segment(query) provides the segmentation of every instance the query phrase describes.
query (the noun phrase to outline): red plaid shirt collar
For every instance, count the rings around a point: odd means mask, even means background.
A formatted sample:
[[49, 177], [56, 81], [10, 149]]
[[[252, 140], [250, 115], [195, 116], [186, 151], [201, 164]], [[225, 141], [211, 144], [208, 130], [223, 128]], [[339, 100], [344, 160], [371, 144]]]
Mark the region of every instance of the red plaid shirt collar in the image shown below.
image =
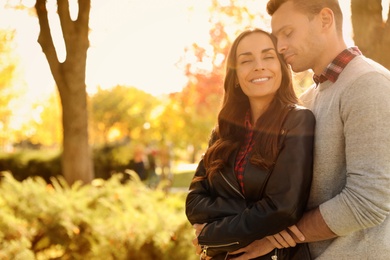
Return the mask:
[[323, 72], [321, 75], [315, 75], [314, 74], [313, 79], [317, 86], [321, 83], [325, 82], [325, 81], [329, 80], [334, 83], [335, 82], [336, 82], [339, 76], [343, 70], [352, 59], [357, 56], [362, 54], [358, 48], [359, 47], [351, 47], [347, 49], [346, 49], [337, 56], [327, 67]]
[[235, 166], [234, 168], [236, 176], [241, 188], [241, 190], [245, 195], [244, 190], [244, 170], [249, 158], [248, 156], [252, 150], [254, 142], [253, 141], [253, 127], [251, 123], [251, 114], [250, 110], [248, 110], [245, 117], [245, 128], [246, 130], [245, 139], [236, 157]]

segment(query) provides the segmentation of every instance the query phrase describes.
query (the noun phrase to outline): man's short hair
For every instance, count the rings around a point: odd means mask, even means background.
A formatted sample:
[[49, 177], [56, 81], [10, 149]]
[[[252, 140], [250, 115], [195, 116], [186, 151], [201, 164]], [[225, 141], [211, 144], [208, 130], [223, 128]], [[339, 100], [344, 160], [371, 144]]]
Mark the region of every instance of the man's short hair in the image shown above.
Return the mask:
[[332, 10], [334, 14], [335, 18], [336, 28], [339, 34], [342, 35], [342, 31], [343, 17], [341, 9], [338, 0], [269, 0], [267, 4], [267, 10], [268, 14], [272, 16], [279, 8], [283, 4], [289, 1], [293, 2], [295, 8], [305, 14], [311, 19], [316, 15], [324, 8], [328, 8]]

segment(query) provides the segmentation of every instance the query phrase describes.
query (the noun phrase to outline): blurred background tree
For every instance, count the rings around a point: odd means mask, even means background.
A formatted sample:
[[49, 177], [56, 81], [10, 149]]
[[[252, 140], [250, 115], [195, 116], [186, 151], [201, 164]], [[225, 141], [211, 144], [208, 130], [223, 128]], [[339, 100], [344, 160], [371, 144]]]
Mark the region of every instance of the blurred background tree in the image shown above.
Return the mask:
[[209, 21], [211, 27], [209, 31], [210, 39], [206, 45], [202, 45], [195, 43], [185, 49], [185, 54], [179, 63], [184, 69], [188, 82], [181, 92], [172, 96], [181, 107], [181, 116], [183, 119], [184, 127], [181, 131], [181, 136], [185, 141], [186, 139], [191, 162], [195, 162], [198, 158], [200, 152], [205, 151], [209, 137], [216, 121], [218, 111], [222, 102], [223, 88], [223, 82], [225, 71], [225, 63], [229, 50], [230, 46], [236, 35], [244, 29], [256, 26], [265, 28], [267, 18], [262, 14], [258, 8], [250, 8], [245, 1], [224, 1], [212, 0], [209, 8], [210, 12]]
[[134, 140], [141, 139], [146, 144], [151, 141], [149, 137], [144, 134], [144, 131], [149, 128], [146, 124], [150, 121], [151, 114], [153, 109], [158, 106], [160, 101], [155, 97], [143, 91], [133, 87], [119, 86], [106, 90], [99, 88], [96, 93], [90, 98], [92, 117], [91, 116], [92, 130], [92, 139], [95, 145], [97, 144], [108, 145], [113, 142], [119, 142], [125, 140]]
[[390, 7], [389, 9], [388, 18], [385, 22], [382, 17], [382, 11], [384, 7], [381, 0], [372, 0], [368, 1], [362, 0], [352, 0], [351, 2], [353, 31], [355, 44], [360, 48], [364, 55], [380, 63], [388, 69], [390, 69]]
[[11, 114], [11, 109], [10, 104], [13, 99], [17, 98], [17, 94], [15, 90], [11, 87], [15, 78], [16, 69], [17, 65], [17, 60], [12, 49], [14, 43], [13, 41], [14, 31], [0, 29], [0, 105], [0, 148], [6, 149], [6, 147], [10, 146], [9, 137], [6, 133], [8, 132], [9, 128], [9, 121]]
[[[69, 155], [64, 157], [68, 168], [61, 171], [71, 171], [68, 177], [69, 182], [79, 179], [87, 181], [91, 178], [83, 161], [90, 162], [90, 154], [84, 151], [109, 146], [142, 144], [146, 146], [169, 148], [176, 158], [190, 162], [196, 162], [207, 147], [209, 135], [214, 126], [221, 101], [226, 58], [232, 41], [239, 32], [248, 27], [269, 28], [270, 18], [260, 6], [258, 0], [210, 0], [207, 16], [203, 18], [208, 21], [208, 41], [196, 41], [187, 45], [177, 65], [185, 74], [187, 81], [182, 90], [168, 95], [154, 96], [132, 86], [122, 84], [106, 88], [100, 88], [87, 95], [85, 81], [86, 51], [89, 47], [88, 36], [88, 23], [89, 1], [81, 1], [83, 5], [78, 7], [78, 17], [73, 11], [75, 1], [40, 1], [34, 5], [38, 13], [31, 12], [34, 8], [28, 9], [32, 15], [40, 14], [41, 33], [40, 40], [43, 49], [50, 47], [47, 55], [53, 75], [57, 82], [58, 91], [43, 101], [35, 101], [30, 109], [31, 119], [25, 119], [22, 126], [12, 130], [8, 121], [12, 109], [11, 102], [20, 92], [13, 91], [15, 85], [12, 81], [14, 77], [17, 60], [12, 54], [12, 32], [1, 33], [0, 97], [2, 106], [0, 110], [0, 145], [5, 148], [5, 143], [30, 144], [34, 147], [61, 149], [62, 142]], [[376, 0], [364, 4], [359, 0], [352, 0], [352, 18], [355, 42], [366, 55], [388, 67], [386, 60], [390, 59], [388, 54], [389, 21], [383, 21], [380, 1]], [[58, 19], [62, 28], [50, 28], [52, 33], [58, 30], [62, 32], [66, 54], [63, 58], [50, 42], [50, 37], [45, 19], [45, 7], [49, 3], [58, 3]], [[294, 75], [297, 90], [300, 94], [312, 83], [310, 71]], [[86, 175], [81, 178], [80, 171], [70, 166], [76, 162], [83, 165]], [[44, 34], [48, 41], [43, 40]], [[83, 25], [78, 24], [83, 19]], [[150, 59], [145, 53], [145, 59]], [[91, 144], [89, 149], [88, 138]], [[64, 129], [67, 124], [69, 129]]]
[[[0, 30], [0, 147], [7, 152], [13, 148], [10, 158], [5, 158], [0, 153], [0, 171], [12, 169], [17, 181], [12, 181], [8, 174], [2, 178], [2, 187], [8, 187], [3, 205], [10, 206], [1, 212], [5, 217], [0, 219], [7, 240], [0, 251], [21, 254], [33, 249], [46, 256], [61, 258], [62, 250], [66, 250], [65, 258], [75, 256], [90, 259], [92, 254], [110, 257], [123, 255], [127, 253], [140, 259], [152, 259], [160, 257], [167, 259], [191, 259], [189, 254], [196, 259], [196, 255], [188, 252], [192, 237], [191, 227], [183, 214], [185, 191], [174, 202], [158, 189], [155, 195], [138, 182], [120, 183], [117, 175], [106, 182], [94, 180], [91, 185], [69, 187], [65, 184], [48, 185], [51, 176], [61, 172], [58, 155], [51, 150], [61, 150], [62, 143], [67, 154], [62, 162], [67, 166], [65, 176], [70, 183], [76, 180], [87, 182], [93, 177], [107, 178], [130, 159], [132, 146], [141, 144], [173, 154], [176, 160], [195, 163], [207, 146], [209, 135], [215, 123], [221, 100], [226, 57], [231, 43], [238, 33], [247, 27], [260, 27], [267, 28], [270, 18], [265, 16], [265, 9], [259, 6], [265, 0], [210, 0], [207, 16], [202, 17], [209, 24], [209, 42], [196, 41], [188, 45], [183, 51], [183, 57], [177, 64], [183, 71], [188, 80], [183, 89], [170, 95], [153, 96], [132, 85], [120, 84], [107, 89], [99, 88], [87, 95], [85, 81], [86, 51], [90, 47], [88, 40], [89, 0], [76, 1], [70, 0], [29, 0], [31, 7], [37, 8], [27, 8], [34, 17], [40, 14], [41, 30], [40, 42], [43, 50], [49, 45], [46, 55], [59, 92], [32, 102], [30, 107], [18, 119], [18, 128], [11, 119], [15, 114], [15, 102], [23, 93], [24, 82], [18, 81], [18, 58], [14, 54], [14, 30]], [[366, 1], [352, 0], [352, 16], [356, 43], [366, 55], [388, 67], [388, 24], [381, 17], [380, 0]], [[293, 75], [298, 94], [312, 84], [311, 71]], [[59, 3], [53, 14], [61, 24], [61, 29], [52, 27], [48, 30], [46, 6]], [[52, 34], [61, 30], [67, 55], [63, 57], [54, 48]], [[146, 76], [158, 78], [158, 68], [145, 47], [142, 51], [149, 69]], [[164, 32], [147, 31], [158, 39], [150, 45], [164, 52], [159, 43]], [[108, 65], [134, 74], [141, 72], [127, 67], [127, 59], [125, 64], [111, 63]], [[41, 158], [29, 158], [30, 154], [21, 149], [27, 147], [41, 150]], [[192, 167], [187, 173], [180, 187], [187, 187], [194, 171]], [[90, 156], [89, 140], [93, 153], [95, 176], [90, 175]], [[102, 1], [106, 7], [135, 1]], [[83, 21], [80, 25], [71, 10], [79, 3], [77, 10]], [[135, 15], [140, 10], [127, 8], [124, 13], [126, 17]], [[18, 182], [34, 175], [42, 176], [46, 182], [31, 178], [25, 182]], [[108, 219], [117, 229], [117, 233], [106, 228]], [[0, 0], [0, 6], [5, 2], [20, 4], [23, 0]], [[86, 168], [80, 170], [74, 163], [85, 163]], [[159, 213], [150, 218], [150, 206]], [[121, 52], [134, 51], [132, 45]], [[142, 37], [133, 39], [145, 43]], [[176, 225], [167, 225], [165, 219]], [[3, 18], [0, 8], [0, 25]], [[24, 235], [15, 237], [22, 230]], [[54, 251], [45, 251], [52, 246]], [[144, 0], [149, 4], [154, 0]], [[110, 15], [120, 15], [103, 11]], [[155, 84], [156, 90], [162, 86]], [[155, 1], [160, 4], [168, 1]], [[106, 21], [111, 22], [107, 14]]]
[[88, 37], [89, 29], [90, 0], [77, 1], [77, 12], [72, 18], [69, 1], [63, 0], [56, 1], [58, 18], [60, 22], [62, 34], [66, 52], [64, 61], [59, 59], [58, 52], [53, 40], [53, 31], [49, 24], [49, 15], [46, 0], [36, 0], [35, 9], [39, 20], [40, 30], [38, 41], [47, 59], [52, 74], [58, 88], [62, 106], [63, 149], [62, 150], [62, 173], [67, 181], [71, 184], [78, 180], [87, 183], [91, 182], [94, 177], [92, 160], [88, 136], [88, 124], [87, 101], [86, 85], [85, 81], [87, 53], [89, 46], [89, 41]]

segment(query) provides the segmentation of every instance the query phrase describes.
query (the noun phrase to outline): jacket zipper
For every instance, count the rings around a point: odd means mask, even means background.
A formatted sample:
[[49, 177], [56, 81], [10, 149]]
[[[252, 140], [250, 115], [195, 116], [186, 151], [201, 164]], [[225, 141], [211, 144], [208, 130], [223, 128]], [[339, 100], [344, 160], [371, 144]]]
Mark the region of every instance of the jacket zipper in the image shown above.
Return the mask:
[[[206, 256], [207, 256], [207, 252], [208, 248], [212, 248], [227, 247], [233, 245], [237, 245], [239, 244], [238, 240], [237, 242], [235, 242], [224, 244], [214, 245], [210, 246], [206, 245], [201, 245], [202, 247], [202, 254]], [[238, 194], [244, 199], [245, 199], [244, 195], [229, 182], [224, 175], [220, 172], [220, 173], [222, 177], [229, 186], [230, 187]]]
[[271, 259], [273, 260], [277, 260], [278, 258], [278, 252], [277, 248], [275, 248], [274, 255], [271, 256]]
[[245, 199], [245, 196], [237, 189], [228, 181], [224, 175], [220, 172], [220, 173], [222, 177], [231, 188], [244, 199]]
[[233, 245], [237, 245], [240, 243], [238, 242], [231, 242], [233, 243], [222, 244], [209, 246], [205, 245], [201, 245], [202, 249], [202, 254], [205, 256], [207, 256], [207, 251], [209, 248], [213, 248], [226, 247]]

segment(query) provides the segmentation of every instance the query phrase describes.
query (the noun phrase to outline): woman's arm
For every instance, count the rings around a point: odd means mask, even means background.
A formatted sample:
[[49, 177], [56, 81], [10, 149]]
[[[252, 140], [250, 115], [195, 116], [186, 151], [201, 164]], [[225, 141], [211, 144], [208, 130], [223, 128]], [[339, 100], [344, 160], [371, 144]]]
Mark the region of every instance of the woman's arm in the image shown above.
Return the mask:
[[[218, 196], [213, 196], [210, 191], [210, 185], [207, 179], [205, 179], [197, 182], [191, 183], [189, 193], [186, 199], [186, 213], [187, 217], [191, 224], [209, 223], [227, 216], [235, 215], [243, 211], [246, 207], [246, 202], [244, 198], [225, 198]], [[205, 169], [203, 164], [203, 160], [201, 160], [198, 166], [194, 177], [198, 177], [205, 176]]]
[[252, 206], [247, 208], [237, 215], [232, 215], [211, 223], [205, 226], [198, 238], [200, 245], [227, 244], [237, 241], [253, 241], [278, 232], [296, 223], [303, 213], [309, 194], [312, 175], [313, 143], [315, 120], [313, 114], [309, 110], [303, 109], [304, 110], [295, 111], [287, 118], [286, 125], [288, 128], [288, 132], [272, 173], [269, 179], [265, 189], [263, 198]]

